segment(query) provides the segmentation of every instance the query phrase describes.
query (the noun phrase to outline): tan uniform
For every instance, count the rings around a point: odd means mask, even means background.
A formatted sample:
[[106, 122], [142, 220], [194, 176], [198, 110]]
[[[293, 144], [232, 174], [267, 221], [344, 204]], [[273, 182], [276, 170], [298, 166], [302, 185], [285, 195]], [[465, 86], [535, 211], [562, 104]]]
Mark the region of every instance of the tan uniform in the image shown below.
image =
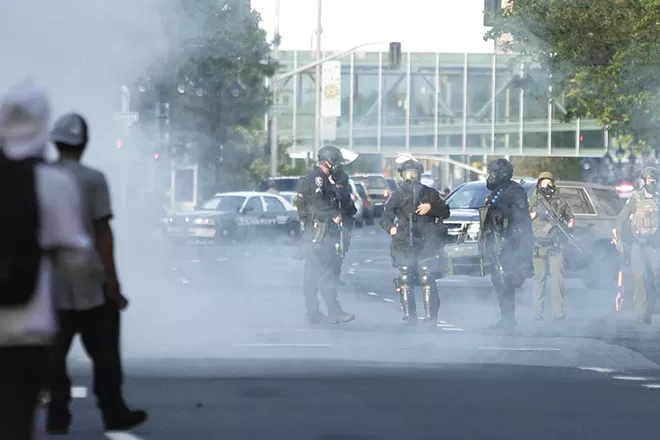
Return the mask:
[[[551, 279], [551, 299], [554, 319], [564, 319], [564, 252], [563, 245], [550, 233], [554, 220], [543, 218], [547, 208], [540, 198], [544, 196], [537, 191], [530, 201], [530, 212], [538, 214], [532, 223], [534, 235], [534, 247], [533, 264], [534, 268], [533, 291], [534, 312], [537, 319], [542, 319], [544, 311], [546, 286], [548, 275]], [[556, 193], [550, 200], [546, 199], [557, 215], [567, 223], [574, 218], [567, 203], [561, 199]]]

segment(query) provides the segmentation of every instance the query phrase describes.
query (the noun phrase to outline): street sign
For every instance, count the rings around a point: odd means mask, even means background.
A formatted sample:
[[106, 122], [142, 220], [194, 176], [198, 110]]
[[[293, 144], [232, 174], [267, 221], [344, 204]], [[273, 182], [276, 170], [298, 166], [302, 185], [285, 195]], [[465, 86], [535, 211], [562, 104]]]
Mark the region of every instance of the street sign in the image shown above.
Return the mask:
[[139, 119], [139, 113], [137, 112], [115, 112], [114, 115], [114, 120], [123, 122], [129, 124], [137, 122]]

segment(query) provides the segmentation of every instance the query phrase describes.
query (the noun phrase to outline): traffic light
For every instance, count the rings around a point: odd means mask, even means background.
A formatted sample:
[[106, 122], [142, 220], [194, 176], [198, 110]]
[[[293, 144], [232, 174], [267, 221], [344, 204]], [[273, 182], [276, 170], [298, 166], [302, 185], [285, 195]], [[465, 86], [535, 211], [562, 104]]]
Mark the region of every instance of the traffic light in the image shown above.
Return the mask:
[[484, 16], [483, 25], [486, 27], [490, 27], [494, 26], [494, 19], [500, 11], [501, 7], [501, 0], [484, 0]]
[[401, 43], [397, 42], [393, 42], [389, 44], [388, 63], [388, 67], [391, 69], [399, 69], [401, 64]]

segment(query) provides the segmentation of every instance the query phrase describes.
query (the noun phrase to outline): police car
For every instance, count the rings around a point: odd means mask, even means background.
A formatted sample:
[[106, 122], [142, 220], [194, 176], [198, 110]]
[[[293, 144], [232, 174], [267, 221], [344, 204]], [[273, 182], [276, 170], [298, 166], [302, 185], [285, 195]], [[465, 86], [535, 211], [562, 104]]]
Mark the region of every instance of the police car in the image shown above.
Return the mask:
[[163, 227], [163, 234], [176, 242], [186, 241], [195, 242], [206, 242], [241, 241], [262, 238], [275, 238], [279, 236], [299, 236], [301, 232], [301, 223], [296, 208], [284, 198], [275, 194], [256, 192], [231, 192], [217, 194], [203, 204], [199, 210], [173, 215], [167, 218]]

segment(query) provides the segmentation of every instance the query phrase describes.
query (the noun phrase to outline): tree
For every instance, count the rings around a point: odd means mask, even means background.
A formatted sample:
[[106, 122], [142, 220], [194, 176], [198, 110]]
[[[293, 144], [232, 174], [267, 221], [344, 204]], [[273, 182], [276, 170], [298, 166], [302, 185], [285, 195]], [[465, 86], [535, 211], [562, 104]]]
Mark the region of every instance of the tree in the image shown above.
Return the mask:
[[565, 119], [570, 120], [577, 117], [597, 119], [607, 127], [612, 135], [625, 137], [641, 149], [660, 146], [660, 97], [658, 93], [660, 86], [660, 33], [657, 28], [660, 21], [660, 0], [514, 0], [512, 7], [501, 11], [496, 18], [494, 28], [486, 34], [485, 40], [510, 35], [509, 41], [503, 44], [505, 50], [539, 66], [542, 76], [537, 72], [521, 79], [520, 86], [530, 90], [541, 85], [552, 85], [552, 99], [562, 99], [568, 112]]
[[[225, 177], [222, 187], [226, 189], [246, 188], [250, 164], [262, 154], [262, 150], [254, 146], [249, 138], [254, 131], [263, 131], [263, 118], [270, 104], [266, 78], [273, 75], [276, 66], [270, 58], [270, 48], [264, 31], [259, 27], [260, 15], [250, 8], [250, 2], [243, 0], [227, 0], [220, 2], [209, 0], [178, 0], [172, 9], [164, 12], [164, 22], [167, 30], [169, 50], [166, 58], [154, 63], [149, 75], [160, 91], [159, 100], [171, 103], [170, 140], [174, 154], [209, 167], [216, 167], [216, 173]], [[216, 186], [223, 181], [219, 177]]]

